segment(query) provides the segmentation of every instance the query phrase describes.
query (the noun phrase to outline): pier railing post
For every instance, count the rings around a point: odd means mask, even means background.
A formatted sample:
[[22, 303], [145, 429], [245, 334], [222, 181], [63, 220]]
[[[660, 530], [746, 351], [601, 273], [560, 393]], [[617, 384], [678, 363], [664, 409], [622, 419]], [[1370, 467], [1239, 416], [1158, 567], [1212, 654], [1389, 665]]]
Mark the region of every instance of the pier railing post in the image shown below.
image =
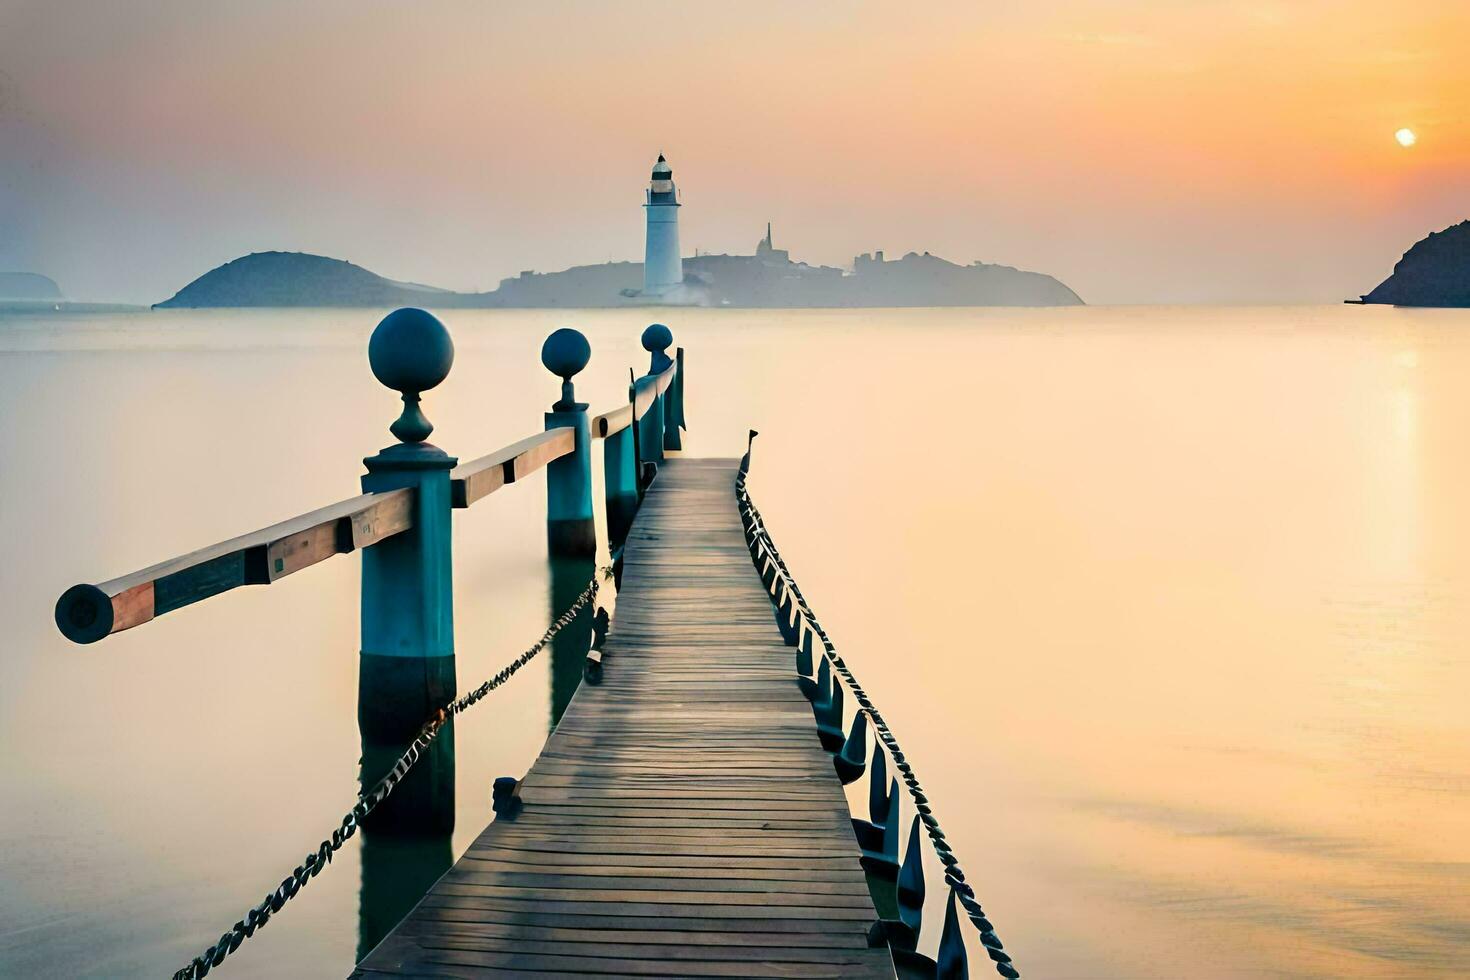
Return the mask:
[[570, 328], [561, 328], [549, 335], [542, 347], [541, 357], [544, 366], [563, 381], [560, 399], [545, 416], [545, 430], [563, 427], [574, 429], [574, 451], [553, 461], [547, 466], [547, 520], [548, 548], [551, 555], [561, 557], [593, 557], [596, 550], [596, 536], [593, 512], [591, 481], [591, 440], [586, 403], [576, 402], [572, 378], [584, 368], [590, 359], [590, 346], [584, 335]]
[[[652, 403], [641, 419], [635, 421], [638, 428], [637, 440], [640, 486], [645, 487], [651, 482], [652, 474], [664, 458], [663, 445], [662, 406], [656, 394], [657, 380], [654, 375], [645, 375], [635, 381], [635, 406], [638, 401], [652, 397]], [[655, 394], [649, 395], [651, 389]]]
[[[400, 442], [363, 461], [369, 472], [361, 478], [364, 492], [375, 493], [407, 487], [414, 489], [413, 527], [364, 550], [361, 589], [361, 646], [358, 717], [364, 745], [363, 784], [380, 777], [376, 764], [391, 765], [393, 747], [408, 742], [434, 712], [454, 699], [456, 692], [452, 579], [450, 471], [458, 460], [425, 441], [433, 428], [419, 407], [420, 394], [445, 380], [455, 356], [452, 341], [444, 325], [424, 310], [404, 308], [387, 315], [374, 331], [368, 348], [371, 367], [379, 382], [401, 393], [405, 408], [389, 430]], [[453, 731], [445, 730], [422, 772], [413, 772], [405, 792], [397, 793], [373, 819], [380, 825], [394, 825], [417, 831], [440, 830], [453, 824]]]
[[[665, 397], [656, 393], [651, 406], [640, 421], [639, 443], [641, 462], [661, 463], [664, 457], [665, 441]], [[673, 363], [664, 351], [672, 344], [672, 334], [667, 326], [655, 323], [646, 328], [641, 337], [642, 346], [651, 353], [650, 368], [644, 379], [653, 379]]]
[[[636, 421], [605, 438], [603, 444], [605, 503], [609, 548], [613, 553], [622, 546], [631, 527], [638, 508], [639, 494], [637, 478], [638, 466], [635, 450]], [[628, 391], [629, 403], [634, 404], [635, 389], [630, 385]]]
[[681, 347], [676, 349], [676, 359], [671, 363], [677, 363], [677, 368], [673, 380], [664, 400], [665, 404], [664, 423], [664, 450], [682, 451], [680, 429], [685, 426], [683, 406], [684, 368], [684, 349]]

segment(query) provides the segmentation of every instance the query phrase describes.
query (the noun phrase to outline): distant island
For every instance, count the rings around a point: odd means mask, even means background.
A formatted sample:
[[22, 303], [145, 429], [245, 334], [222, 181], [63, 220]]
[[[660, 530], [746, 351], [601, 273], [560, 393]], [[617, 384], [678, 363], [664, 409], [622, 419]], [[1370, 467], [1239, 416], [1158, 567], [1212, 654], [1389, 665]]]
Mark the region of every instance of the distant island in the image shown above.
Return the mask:
[[1389, 278], [1359, 299], [1347, 301], [1351, 303], [1430, 307], [1470, 307], [1470, 219], [1438, 232], [1432, 233], [1412, 246], [1396, 264]]
[[56, 313], [65, 314], [100, 312], [129, 312], [143, 309], [134, 305], [77, 301], [66, 298], [57, 282], [45, 275], [29, 272], [0, 272], [0, 313], [32, 315]]
[[47, 276], [28, 272], [0, 272], [0, 301], [56, 301], [61, 299], [63, 295], [58, 284]]
[[[787, 251], [774, 248], [768, 231], [754, 255], [699, 255], [683, 259], [684, 287], [662, 301], [669, 305], [773, 308], [796, 307], [1048, 306], [1083, 304], [1075, 292], [1051, 276], [978, 262], [963, 267], [926, 253], [910, 253], [888, 262], [881, 252], [856, 257], [852, 271], [791, 261]], [[553, 273], [522, 272], [488, 293], [463, 293], [388, 279], [350, 262], [311, 254], [273, 251], [243, 256], [202, 275], [156, 308], [324, 306], [329, 307], [374, 307], [400, 305], [472, 308], [593, 308], [645, 306], [655, 301], [640, 291], [644, 283], [642, 262], [616, 262], [576, 267]]]
[[471, 294], [457, 294], [424, 286], [387, 279], [349, 262], [310, 254], [273, 251], [251, 254], [225, 264], [194, 280], [165, 302], [155, 304], [155, 308], [282, 307], [347, 307], [409, 305], [475, 305], [464, 302]]

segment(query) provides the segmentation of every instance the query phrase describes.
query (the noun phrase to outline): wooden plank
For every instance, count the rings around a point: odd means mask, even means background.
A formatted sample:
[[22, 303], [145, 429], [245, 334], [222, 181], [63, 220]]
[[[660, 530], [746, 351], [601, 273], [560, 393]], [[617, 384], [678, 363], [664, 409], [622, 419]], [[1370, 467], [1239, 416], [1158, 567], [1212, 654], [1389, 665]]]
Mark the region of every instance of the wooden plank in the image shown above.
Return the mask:
[[474, 460], [457, 466], [450, 474], [452, 507], [463, 509], [493, 492], [522, 478], [554, 460], [572, 452], [575, 447], [575, 433], [570, 427], [559, 427], [533, 435]]
[[406, 488], [375, 494], [363, 494], [99, 584], [73, 586], [58, 599], [55, 621], [63, 634], [76, 642], [88, 643], [149, 621], [165, 613], [243, 585], [267, 584], [336, 555], [371, 545], [411, 527], [414, 490]]
[[542, 951], [540, 942], [511, 952], [493, 944], [467, 942], [454, 945], [442, 942], [437, 944], [419, 943], [415, 963], [434, 968], [435, 975], [439, 975], [439, 968], [476, 968], [489, 967], [515, 970], [524, 973], [552, 973], [563, 976], [599, 972], [604, 965], [612, 965], [619, 973], [650, 977], [838, 978], [846, 976], [845, 967], [861, 962], [862, 952], [828, 949], [823, 956], [815, 958], [767, 958], [772, 951], [761, 950], [738, 958], [725, 955], [711, 957], [707, 948], [702, 959], [689, 958], [671, 962], [662, 957], [650, 959], [635, 956], [599, 957], [594, 954], [560, 955]]
[[[601, 957], [660, 961], [671, 967], [679, 961], [741, 962], [762, 961], [773, 954], [783, 963], [840, 963], [851, 959], [851, 954], [843, 954], [840, 950], [856, 950], [854, 946], [807, 947], [794, 944], [752, 949], [749, 945], [721, 944], [715, 949], [708, 943], [690, 946], [677, 942], [677, 934], [663, 934], [660, 938], [674, 941], [637, 943], [624, 941], [594, 942], [586, 935], [564, 940], [547, 940], [538, 936], [533, 939], [537, 953], [577, 957]], [[505, 949], [504, 939], [511, 938], [497, 932], [471, 932], [461, 929], [415, 930], [411, 933], [425, 949], [499, 952]]]
[[452, 882], [463, 885], [492, 886], [520, 889], [534, 889], [551, 897], [556, 890], [571, 890], [582, 896], [589, 892], [601, 895], [654, 892], [668, 896], [671, 901], [684, 899], [675, 897], [696, 893], [715, 892], [728, 895], [750, 893], [760, 896], [841, 896], [867, 898], [867, 891], [848, 878], [838, 875], [829, 880], [822, 880], [810, 875], [791, 875], [783, 877], [740, 875], [683, 875], [662, 873], [653, 877], [653, 869], [620, 869], [624, 871], [644, 871], [643, 875], [595, 875], [596, 866], [584, 866], [585, 873], [547, 873], [535, 870], [485, 868], [483, 864], [463, 865], [454, 868]]
[[[622, 931], [622, 941], [635, 946], [660, 947], [659, 952], [672, 958], [682, 958], [699, 954], [699, 946], [730, 946], [748, 953], [752, 944], [778, 949], [863, 948], [864, 944], [860, 938], [852, 936], [835, 936], [819, 933], [627, 929]], [[484, 921], [468, 922], [426, 916], [404, 924], [403, 932], [408, 935], [422, 936], [441, 935], [446, 936], [522, 938], [528, 935], [547, 943], [584, 943], [590, 945], [605, 944], [608, 940], [602, 930], [594, 928], [569, 928]]]
[[707, 917], [722, 920], [789, 918], [828, 922], [834, 930], [846, 922], [850, 929], [864, 930], [876, 917], [872, 907], [820, 907], [797, 903], [749, 902], [701, 903], [664, 901], [600, 900], [591, 897], [581, 900], [505, 893], [489, 889], [477, 892], [472, 889], [461, 890], [441, 882], [435, 885], [422, 904], [468, 909], [483, 908], [518, 911], [531, 916], [547, 914], [607, 915], [652, 917], [667, 916], [698, 918]]
[[[694, 960], [747, 962], [760, 960], [774, 954], [783, 962], [835, 963], [851, 958], [851, 953], [862, 949], [855, 944], [803, 943], [803, 939], [821, 938], [794, 934], [753, 934], [760, 947], [734, 941], [685, 943], [689, 935], [739, 936], [727, 933], [692, 934], [671, 932], [639, 931], [634, 935], [613, 938], [600, 933], [571, 930], [541, 930], [531, 935], [512, 926], [496, 924], [425, 923], [405, 930], [422, 948], [500, 951], [517, 942], [533, 941], [540, 952], [567, 956], [621, 958], [661, 961], [676, 970], [679, 961]], [[547, 933], [563, 937], [555, 939], [547, 938]]]
[[673, 385], [679, 366], [676, 362], [651, 381], [648, 375], [634, 382], [634, 397], [632, 402], [596, 416], [590, 420], [590, 429], [594, 438], [606, 438], [622, 430], [644, 416], [652, 405], [656, 396], [665, 392]]
[[742, 859], [768, 857], [785, 859], [795, 866], [805, 866], [822, 859], [850, 857], [850, 852], [845, 849], [832, 848], [761, 845], [758, 841], [745, 845], [718, 846], [702, 843], [692, 845], [660, 840], [648, 840], [641, 834], [633, 838], [640, 843], [631, 844], [613, 839], [574, 841], [551, 841], [540, 847], [537, 840], [506, 839], [505, 847], [515, 847], [530, 860], [542, 853], [580, 855], [589, 866], [601, 860], [617, 860], [655, 858], [684, 858], [692, 865], [700, 857]]
[[604, 887], [574, 884], [568, 888], [554, 888], [544, 885], [525, 885], [506, 884], [491, 876], [485, 881], [476, 873], [454, 870], [434, 886], [439, 897], [459, 896], [470, 898], [518, 899], [546, 903], [550, 909], [555, 903], [676, 906], [685, 914], [698, 914], [695, 910], [713, 907], [724, 910], [751, 907], [768, 912], [777, 907], [800, 914], [852, 909], [860, 911], [871, 906], [865, 889], [859, 894], [817, 890], [801, 891], [769, 888], [737, 890], [676, 891], [663, 886], [617, 888], [612, 881]]
[[866, 945], [865, 934], [847, 930], [833, 930], [828, 920], [787, 917], [775, 912], [765, 918], [723, 919], [716, 917], [610, 915], [604, 912], [595, 916], [537, 910], [534, 919], [528, 920], [520, 909], [497, 909], [493, 904], [477, 903], [476, 907], [453, 907], [424, 901], [402, 925], [407, 930], [415, 922], [496, 923], [523, 927], [568, 928], [593, 933], [601, 931], [656, 931], [671, 935], [685, 935], [691, 944], [698, 943], [711, 933], [743, 932], [752, 935], [800, 935], [802, 943], [815, 942], [810, 937], [822, 937], [827, 945], [846, 944], [850, 939]]
[[561, 873], [563, 868], [568, 876], [626, 879], [644, 876], [655, 869], [662, 878], [693, 879], [712, 881], [728, 879], [747, 882], [764, 881], [850, 881], [845, 869], [811, 868], [787, 861], [776, 862], [772, 867], [750, 867], [750, 861], [727, 862], [722, 866], [689, 867], [683, 859], [658, 868], [650, 867], [651, 862], [646, 859], [635, 865], [613, 864], [594, 864], [583, 861], [565, 865], [548, 862], [529, 863], [524, 861], [525, 855], [520, 851], [488, 852], [482, 850], [466, 854], [459, 863], [463, 870], [493, 872], [515, 875]]
[[[541, 973], [563, 976], [604, 972], [598, 967], [611, 966], [618, 976], [656, 977], [838, 978], [859, 975], [848, 968], [861, 962], [853, 955], [834, 956], [831, 963], [795, 963], [772, 960], [745, 962], [722, 960], [683, 960], [673, 963], [625, 958], [597, 961], [583, 957], [544, 955], [533, 952], [533, 945], [521, 950], [490, 952], [417, 948], [409, 969], [399, 971], [401, 975], [448, 977], [476, 977], [483, 970], [502, 970], [518, 976]], [[376, 971], [360, 975], [383, 975]]]
[[[355, 977], [499, 975], [893, 977], [888, 951], [867, 948], [866, 929], [875, 919], [842, 787], [816, 737], [811, 707], [794, 683], [794, 653], [784, 645], [745, 546], [733, 494], [735, 462], [675, 458], [663, 464], [627, 539], [617, 613], [606, 641], [602, 684], [579, 689], [519, 790], [523, 808], [514, 818], [493, 821], [400, 925], [363, 960]], [[642, 381], [646, 409], [673, 371]]]
[[591, 420], [590, 427], [592, 435], [596, 438], [606, 438], [628, 427], [633, 422], [633, 405], [630, 403], [608, 412], [596, 416]]

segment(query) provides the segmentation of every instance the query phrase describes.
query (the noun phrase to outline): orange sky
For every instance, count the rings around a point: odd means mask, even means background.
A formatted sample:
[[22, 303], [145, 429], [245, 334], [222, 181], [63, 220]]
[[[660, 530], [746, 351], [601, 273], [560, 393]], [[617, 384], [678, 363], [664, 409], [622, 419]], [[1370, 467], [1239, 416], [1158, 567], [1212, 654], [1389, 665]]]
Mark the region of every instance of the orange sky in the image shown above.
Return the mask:
[[[1138, 0], [880, 5], [825, 3], [405, 3], [165, 2], [64, 4], [0, 0], [0, 256], [0, 267], [48, 272], [73, 296], [157, 301], [206, 269], [252, 249], [303, 249], [352, 259], [384, 274], [460, 288], [487, 288], [519, 270], [641, 256], [641, 189], [654, 154], [668, 152], [687, 205], [681, 214], [685, 249], [749, 252], [769, 218], [779, 244], [808, 261], [847, 265], [856, 251], [926, 249], [957, 261], [992, 260], [1056, 274], [1092, 302], [1329, 302], [1370, 289], [1414, 239], [1470, 215], [1470, 3], [1435, 0], [1250, 3]], [[1405, 151], [1392, 138], [1402, 125], [1415, 129], [1420, 143]]]

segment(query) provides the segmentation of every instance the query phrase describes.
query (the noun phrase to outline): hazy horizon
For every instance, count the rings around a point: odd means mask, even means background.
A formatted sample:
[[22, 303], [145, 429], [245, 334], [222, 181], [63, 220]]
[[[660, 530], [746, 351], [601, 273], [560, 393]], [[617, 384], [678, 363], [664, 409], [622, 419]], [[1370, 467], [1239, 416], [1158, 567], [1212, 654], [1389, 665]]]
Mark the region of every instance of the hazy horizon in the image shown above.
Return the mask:
[[[861, 251], [928, 251], [959, 263], [994, 262], [1055, 275], [1091, 303], [1335, 302], [1374, 287], [1413, 241], [1470, 216], [1470, 66], [1458, 55], [1470, 38], [1470, 8], [1443, 0], [1397, 3], [1056, 2], [998, 11], [944, 2], [913, 11], [849, 4], [719, 6], [567, 3], [503, 9], [470, 2], [216, 5], [157, 0], [123, 6], [0, 1], [0, 270], [49, 274], [72, 299], [159, 302], [205, 271], [253, 250], [307, 251], [349, 260], [386, 276], [460, 290], [486, 290], [519, 271], [642, 258], [642, 190], [655, 155], [666, 152], [681, 188], [683, 250], [749, 253], [771, 220], [777, 244], [805, 262], [845, 266]], [[1411, 149], [1393, 140], [1402, 126], [1419, 136]]]

